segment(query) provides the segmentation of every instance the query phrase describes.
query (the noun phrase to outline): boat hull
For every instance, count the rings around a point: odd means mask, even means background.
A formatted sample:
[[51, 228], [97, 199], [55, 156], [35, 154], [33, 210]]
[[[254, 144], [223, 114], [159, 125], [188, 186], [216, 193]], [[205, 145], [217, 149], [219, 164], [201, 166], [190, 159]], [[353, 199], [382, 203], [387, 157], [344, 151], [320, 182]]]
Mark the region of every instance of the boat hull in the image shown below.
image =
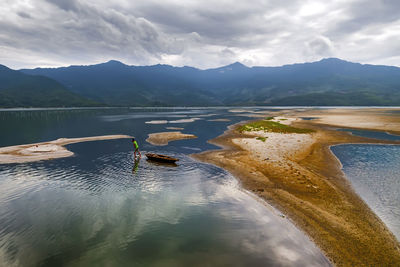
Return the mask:
[[179, 161], [179, 159], [178, 159], [164, 155], [161, 154], [147, 153], [145, 154], [148, 160], [157, 161], [157, 162], [170, 163], [176, 163], [174, 162]]

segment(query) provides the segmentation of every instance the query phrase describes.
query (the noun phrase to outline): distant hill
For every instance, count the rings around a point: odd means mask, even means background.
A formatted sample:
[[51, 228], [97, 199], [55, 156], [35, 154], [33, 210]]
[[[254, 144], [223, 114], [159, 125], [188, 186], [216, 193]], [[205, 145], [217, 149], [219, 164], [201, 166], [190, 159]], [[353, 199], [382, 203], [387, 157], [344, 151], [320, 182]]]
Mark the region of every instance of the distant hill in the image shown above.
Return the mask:
[[72, 92], [99, 102], [109, 105], [140, 106], [151, 106], [155, 105], [170, 106], [230, 105], [400, 105], [400, 68], [388, 66], [364, 65], [333, 58], [328, 58], [317, 62], [287, 65], [279, 67], [249, 67], [237, 62], [233, 64], [219, 68], [203, 70], [190, 67], [174, 67], [167, 65], [141, 66], [129, 66], [117, 61], [87, 66], [74, 66], [59, 68], [41, 68], [20, 70], [26, 74], [46, 76], [57, 81]]
[[18, 71], [12, 70], [0, 64], [0, 107], [61, 107], [66, 106], [70, 107], [77, 106], [92, 106], [98, 104], [98, 103], [75, 94], [66, 89], [58, 82], [47, 77], [29, 75]]
[[188, 67], [178, 68], [166, 65], [144, 66], [138, 67], [125, 65], [117, 61], [108, 61], [110, 62], [88, 66], [74, 66], [59, 68], [39, 68], [31, 70], [21, 70], [22, 72], [33, 75], [41, 75], [49, 77], [61, 83], [71, 91], [94, 100], [110, 105], [131, 106], [177, 106], [200, 105], [221, 105], [222, 103], [218, 98], [209, 92], [197, 87], [191, 79], [186, 78], [194, 73], [196, 73], [200, 70]]

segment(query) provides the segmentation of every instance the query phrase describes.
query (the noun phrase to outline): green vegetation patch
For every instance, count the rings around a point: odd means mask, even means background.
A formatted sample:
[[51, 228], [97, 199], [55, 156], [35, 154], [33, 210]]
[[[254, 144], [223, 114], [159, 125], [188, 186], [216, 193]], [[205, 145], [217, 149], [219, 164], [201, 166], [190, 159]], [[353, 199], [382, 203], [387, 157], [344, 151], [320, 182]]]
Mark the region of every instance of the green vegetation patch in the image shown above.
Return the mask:
[[267, 137], [256, 137], [256, 139], [261, 141], [264, 142], [266, 141]]
[[275, 118], [273, 117], [269, 117], [265, 118], [265, 120], [273, 120]]
[[260, 121], [252, 122], [242, 126], [239, 129], [240, 132], [249, 131], [262, 131], [266, 132], [285, 133], [311, 133], [315, 131], [311, 129], [306, 129], [298, 128], [287, 125], [282, 124], [278, 122], [263, 120]]

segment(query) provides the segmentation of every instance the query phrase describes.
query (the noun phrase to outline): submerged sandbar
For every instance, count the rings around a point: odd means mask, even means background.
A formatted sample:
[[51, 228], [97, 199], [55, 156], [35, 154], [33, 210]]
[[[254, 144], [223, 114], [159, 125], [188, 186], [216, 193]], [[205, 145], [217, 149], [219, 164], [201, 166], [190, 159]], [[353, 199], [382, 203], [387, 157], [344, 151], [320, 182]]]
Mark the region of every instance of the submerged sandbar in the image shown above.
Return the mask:
[[149, 134], [149, 136], [146, 140], [148, 143], [159, 146], [164, 146], [168, 144], [168, 142], [177, 140], [188, 139], [196, 138], [198, 137], [192, 134], [183, 134], [183, 133], [179, 131], [175, 131], [173, 132], [165, 132], [153, 133]]
[[56, 140], [52, 141], [29, 144], [19, 145], [4, 147], [0, 148], [0, 164], [21, 163], [30, 162], [60, 158], [69, 157], [75, 154], [64, 147], [64, 146], [70, 144], [84, 142], [116, 139], [131, 138], [131, 136], [125, 135], [106, 135], [104, 136], [83, 137], [79, 138], [60, 138]]

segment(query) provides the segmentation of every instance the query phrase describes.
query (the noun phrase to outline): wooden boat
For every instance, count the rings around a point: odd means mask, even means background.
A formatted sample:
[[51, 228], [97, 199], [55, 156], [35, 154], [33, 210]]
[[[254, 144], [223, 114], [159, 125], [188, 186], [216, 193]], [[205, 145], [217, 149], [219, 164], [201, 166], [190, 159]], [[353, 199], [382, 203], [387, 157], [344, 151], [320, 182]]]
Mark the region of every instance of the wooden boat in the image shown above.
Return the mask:
[[145, 154], [149, 161], [150, 160], [159, 162], [168, 163], [176, 163], [174, 162], [179, 161], [179, 159], [178, 159], [164, 155], [151, 153], [147, 153]]

